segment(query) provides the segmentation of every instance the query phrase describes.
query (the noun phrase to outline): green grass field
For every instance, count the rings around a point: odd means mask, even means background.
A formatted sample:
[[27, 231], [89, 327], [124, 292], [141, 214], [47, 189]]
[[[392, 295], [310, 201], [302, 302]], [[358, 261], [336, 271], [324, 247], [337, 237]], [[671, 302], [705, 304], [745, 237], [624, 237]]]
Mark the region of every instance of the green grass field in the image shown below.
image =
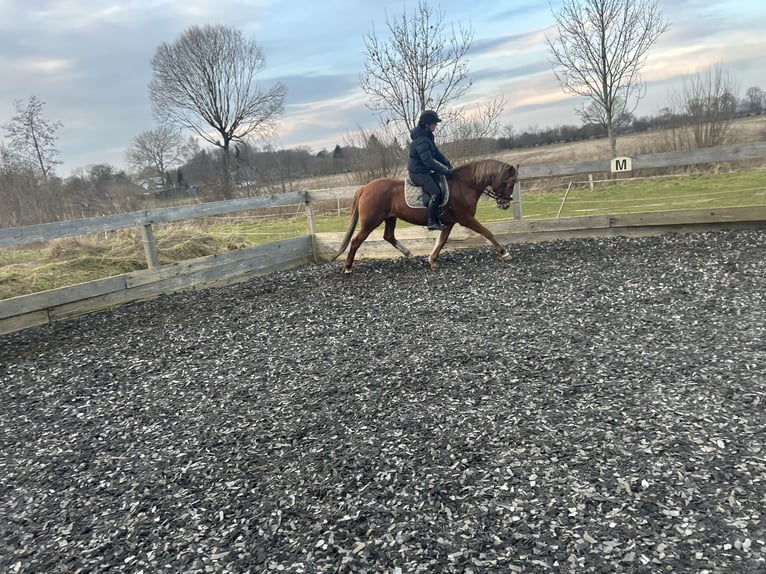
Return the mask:
[[[568, 193], [566, 186], [544, 192], [522, 192], [523, 219], [541, 219], [561, 217], [655, 211], [664, 211], [712, 207], [730, 207], [766, 204], [766, 170], [759, 169], [726, 173], [665, 177], [621, 181], [614, 183], [594, 183], [593, 189], [581, 180], [572, 186]], [[482, 202], [478, 216], [484, 221], [497, 220], [492, 202]]]
[[[766, 169], [752, 169], [730, 172], [593, 183], [593, 189], [582, 179], [573, 182], [567, 192], [568, 182], [554, 188], [542, 189], [533, 182], [525, 182], [522, 195], [523, 219], [540, 219], [589, 215], [721, 207], [766, 205]], [[58, 239], [39, 249], [15, 248], [0, 249], [0, 299], [74, 284], [145, 268], [146, 264], [140, 238], [135, 231], [123, 231], [105, 236]], [[205, 225], [167, 225], [156, 230], [161, 263], [165, 264], [247, 246], [262, 244], [308, 234], [307, 219], [298, 211], [294, 215], [259, 219], [224, 218]], [[316, 222], [319, 232], [340, 232], [346, 229], [349, 217], [347, 211], [339, 215], [336, 210], [331, 214], [317, 214]], [[492, 200], [485, 198], [479, 202], [477, 218], [484, 223], [513, 219], [513, 210], [499, 211]]]

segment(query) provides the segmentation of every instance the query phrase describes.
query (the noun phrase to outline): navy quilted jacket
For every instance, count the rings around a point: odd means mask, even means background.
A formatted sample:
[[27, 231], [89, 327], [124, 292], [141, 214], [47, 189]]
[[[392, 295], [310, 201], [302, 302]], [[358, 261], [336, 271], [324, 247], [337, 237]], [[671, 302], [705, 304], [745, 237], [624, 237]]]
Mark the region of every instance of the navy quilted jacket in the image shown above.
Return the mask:
[[451, 164], [447, 158], [439, 151], [435, 143], [433, 133], [425, 128], [418, 126], [413, 129], [410, 134], [412, 140], [409, 147], [408, 171], [411, 173], [428, 173], [435, 171], [447, 175], [450, 173]]

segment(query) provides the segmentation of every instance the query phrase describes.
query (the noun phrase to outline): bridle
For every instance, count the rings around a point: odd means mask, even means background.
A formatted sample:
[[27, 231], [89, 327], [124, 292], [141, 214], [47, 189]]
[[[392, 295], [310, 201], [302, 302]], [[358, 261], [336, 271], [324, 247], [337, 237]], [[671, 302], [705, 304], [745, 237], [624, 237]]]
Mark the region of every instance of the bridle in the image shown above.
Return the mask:
[[[509, 203], [513, 201], [513, 191], [518, 179], [518, 176], [511, 176], [502, 183], [496, 190], [491, 187], [484, 191], [490, 198], [494, 199], [499, 203], [502, 201]], [[510, 187], [510, 192], [507, 191]]]

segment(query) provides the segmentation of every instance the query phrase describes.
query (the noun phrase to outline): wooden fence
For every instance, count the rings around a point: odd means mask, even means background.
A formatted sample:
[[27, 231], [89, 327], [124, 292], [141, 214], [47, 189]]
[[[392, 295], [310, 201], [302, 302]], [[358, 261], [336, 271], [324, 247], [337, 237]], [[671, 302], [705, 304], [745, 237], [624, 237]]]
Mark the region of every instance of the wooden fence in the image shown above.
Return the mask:
[[[288, 193], [270, 196], [199, 204], [0, 230], [0, 247], [5, 247], [127, 228], [141, 229], [148, 269], [86, 283], [0, 300], [0, 334], [10, 332], [181, 290], [227, 284], [278, 271], [327, 260], [340, 244], [343, 233], [317, 233], [313, 204], [330, 199], [347, 199], [353, 196], [355, 186], [330, 190]], [[514, 194], [514, 220], [487, 225], [501, 242], [509, 243], [600, 235], [630, 235], [760, 226], [766, 227], [766, 206], [574, 217], [546, 220], [524, 221], [522, 217], [522, 185], [524, 180], [609, 172], [610, 160], [548, 166], [522, 166], [520, 183]], [[159, 265], [153, 228], [156, 224], [305, 203], [308, 235], [300, 237], [190, 260], [170, 265]], [[766, 158], [766, 142], [685, 152], [644, 155], [632, 159], [633, 170]], [[397, 234], [416, 255], [429, 253], [435, 238], [420, 228], [398, 229]], [[382, 241], [382, 231], [375, 231], [360, 249], [357, 257], [384, 257], [399, 253]], [[484, 238], [459, 227], [452, 232], [448, 249], [485, 245]]]

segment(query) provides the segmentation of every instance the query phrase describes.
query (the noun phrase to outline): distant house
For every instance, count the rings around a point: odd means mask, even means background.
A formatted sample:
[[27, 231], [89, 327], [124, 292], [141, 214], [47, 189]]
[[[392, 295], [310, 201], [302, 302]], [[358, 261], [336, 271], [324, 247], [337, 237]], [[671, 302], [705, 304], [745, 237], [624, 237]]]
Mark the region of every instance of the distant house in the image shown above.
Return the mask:
[[140, 179], [135, 182], [145, 190], [143, 194], [144, 198], [149, 199], [168, 199], [182, 197], [192, 197], [198, 194], [197, 187], [185, 185], [181, 188], [175, 186], [162, 176], [155, 176], [153, 177]]
[[166, 188], [164, 176], [156, 176], [154, 177], [146, 178], [138, 180], [136, 183], [145, 190], [145, 196], [154, 197], [158, 197]]

